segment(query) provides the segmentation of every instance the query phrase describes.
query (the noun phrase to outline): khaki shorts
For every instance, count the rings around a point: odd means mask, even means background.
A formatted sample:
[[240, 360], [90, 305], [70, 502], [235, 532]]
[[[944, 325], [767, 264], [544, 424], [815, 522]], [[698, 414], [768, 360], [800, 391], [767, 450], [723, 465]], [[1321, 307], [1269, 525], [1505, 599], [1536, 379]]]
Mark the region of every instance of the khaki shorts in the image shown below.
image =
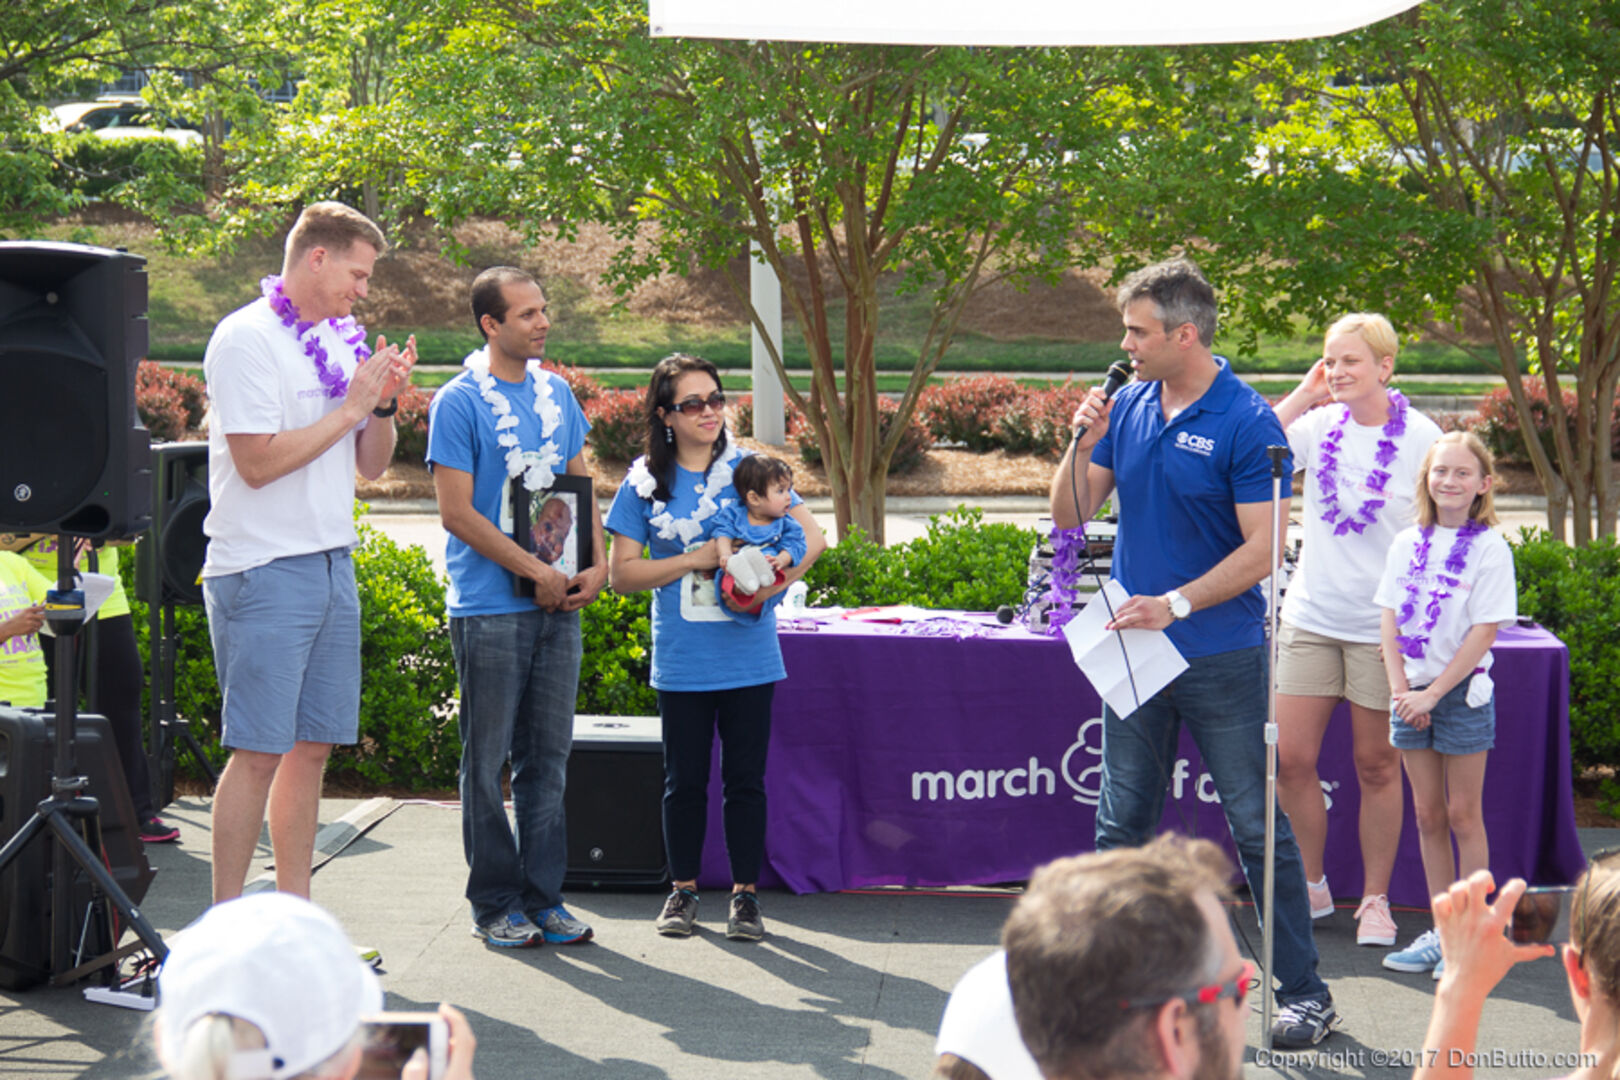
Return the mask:
[[1378, 644], [1341, 641], [1282, 622], [1278, 633], [1277, 693], [1296, 696], [1340, 698], [1373, 710], [1388, 711], [1390, 707], [1390, 691]]

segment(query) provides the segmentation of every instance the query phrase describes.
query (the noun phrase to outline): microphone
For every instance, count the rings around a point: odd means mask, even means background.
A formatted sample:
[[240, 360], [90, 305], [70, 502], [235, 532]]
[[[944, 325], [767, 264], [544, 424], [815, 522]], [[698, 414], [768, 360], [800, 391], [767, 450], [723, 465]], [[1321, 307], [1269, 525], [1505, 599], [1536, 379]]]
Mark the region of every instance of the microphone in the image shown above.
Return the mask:
[[1009, 625], [1013, 621], [1015, 614], [1013, 607], [1006, 604], [1001, 604], [997, 609], [995, 614], [998, 621], [1001, 625]]
[[[1133, 373], [1126, 361], [1117, 361], [1107, 370], [1107, 376], [1102, 386], [1105, 404], [1112, 399], [1121, 387], [1131, 380]], [[1081, 425], [1075, 430], [1071, 445], [1076, 444], [1088, 430], [1087, 425]]]

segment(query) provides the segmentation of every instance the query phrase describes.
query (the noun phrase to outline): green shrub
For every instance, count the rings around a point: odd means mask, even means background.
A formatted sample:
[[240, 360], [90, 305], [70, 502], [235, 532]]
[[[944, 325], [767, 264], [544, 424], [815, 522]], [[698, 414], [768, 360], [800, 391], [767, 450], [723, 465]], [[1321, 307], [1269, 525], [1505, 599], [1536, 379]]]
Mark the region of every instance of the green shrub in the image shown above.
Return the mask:
[[[421, 547], [404, 548], [363, 521], [359, 523], [360, 546], [353, 552], [362, 619], [362, 681], [359, 744], [334, 748], [328, 776], [413, 789], [454, 787], [461, 748], [453, 711], [456, 683], [445, 618], [445, 587]], [[176, 714], [190, 721], [191, 731], [216, 766], [224, 762], [225, 752], [219, 745], [221, 703], [205, 613], [201, 607], [176, 607], [177, 654], [175, 688]], [[138, 643], [149, 658], [148, 609], [134, 594], [133, 559], [125, 559], [124, 571]], [[201, 776], [184, 753], [177, 763], [182, 775]]]
[[1085, 384], [1066, 380], [1061, 384], [1041, 389], [1028, 390], [1004, 404], [996, 411], [991, 426], [997, 440], [1009, 454], [1062, 454], [1072, 437], [1072, 418], [1089, 390]]
[[656, 692], [649, 685], [651, 656], [650, 592], [621, 595], [605, 588], [596, 600], [581, 611], [583, 650], [576, 711], [581, 714], [620, 715], [654, 715], [658, 712]]
[[61, 186], [66, 190], [83, 197], [116, 199], [123, 195], [157, 187], [201, 189], [204, 151], [200, 145], [180, 145], [167, 139], [153, 138], [118, 140], [91, 135], [63, 137], [60, 142]]
[[[1573, 547], [1554, 539], [1545, 529], [1521, 529], [1521, 542], [1514, 546], [1519, 612], [1555, 633], [1569, 649], [1571, 755], [1576, 774], [1594, 765], [1613, 765], [1620, 760], [1620, 632], [1620, 550], [1613, 536], [1603, 537], [1583, 547]], [[1620, 809], [1620, 786], [1606, 785], [1607, 802]]]
[[918, 415], [934, 441], [961, 443], [969, 450], [979, 452], [996, 448], [998, 441], [994, 428], [994, 417], [1004, 405], [1017, 399], [1027, 392], [1016, 380], [1004, 375], [987, 375], [958, 379], [949, 379], [942, 385], [925, 388], [919, 403]]
[[993, 610], [1002, 604], [1017, 604], [1026, 589], [1028, 558], [1036, 540], [1036, 531], [1005, 523], [985, 524], [981, 509], [960, 506], [944, 514], [931, 517], [927, 533], [914, 541], [886, 548], [874, 544], [857, 529], [826, 551], [806, 577], [811, 605], [849, 607], [888, 604], [912, 604], [920, 607], [982, 611]]

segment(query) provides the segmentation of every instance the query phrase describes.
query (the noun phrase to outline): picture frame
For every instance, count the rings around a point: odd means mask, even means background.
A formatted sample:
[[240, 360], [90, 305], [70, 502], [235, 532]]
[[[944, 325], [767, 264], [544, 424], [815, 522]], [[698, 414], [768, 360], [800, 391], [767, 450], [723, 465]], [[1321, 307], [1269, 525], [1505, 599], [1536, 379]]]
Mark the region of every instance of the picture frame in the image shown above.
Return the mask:
[[[514, 542], [570, 579], [593, 564], [592, 525], [592, 490], [590, 477], [556, 473], [549, 487], [531, 491], [518, 479], [510, 483]], [[514, 576], [515, 595], [532, 598], [536, 592], [532, 578]]]

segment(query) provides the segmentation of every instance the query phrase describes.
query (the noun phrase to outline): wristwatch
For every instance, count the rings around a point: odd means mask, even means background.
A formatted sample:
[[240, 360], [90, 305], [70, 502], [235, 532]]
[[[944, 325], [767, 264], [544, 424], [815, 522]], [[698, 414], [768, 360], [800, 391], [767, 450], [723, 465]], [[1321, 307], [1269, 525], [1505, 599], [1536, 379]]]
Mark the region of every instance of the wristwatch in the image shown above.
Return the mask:
[[385, 418], [392, 417], [398, 411], [399, 403], [398, 398], [394, 397], [386, 407], [379, 406], [372, 410], [374, 416], [381, 418]]
[[1192, 612], [1191, 603], [1178, 590], [1170, 590], [1162, 596], [1166, 602], [1170, 612], [1175, 620], [1183, 620], [1189, 617]]

